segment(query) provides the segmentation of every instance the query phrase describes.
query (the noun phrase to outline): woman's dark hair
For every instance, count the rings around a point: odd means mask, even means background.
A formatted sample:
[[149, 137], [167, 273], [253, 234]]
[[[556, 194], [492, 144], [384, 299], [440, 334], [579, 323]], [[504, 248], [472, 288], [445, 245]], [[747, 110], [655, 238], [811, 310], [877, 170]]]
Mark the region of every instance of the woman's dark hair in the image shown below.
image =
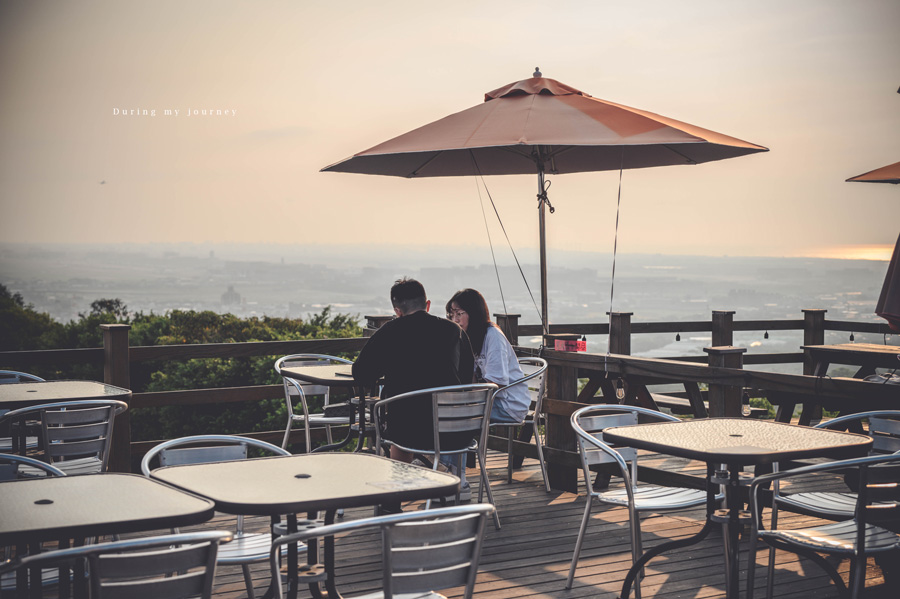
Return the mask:
[[468, 288], [456, 292], [446, 305], [446, 310], [449, 315], [453, 302], [468, 314], [468, 322], [467, 333], [473, 350], [476, 355], [480, 354], [482, 350], [485, 336], [489, 326], [494, 326], [489, 316], [489, 311], [486, 301], [480, 292], [474, 289]]

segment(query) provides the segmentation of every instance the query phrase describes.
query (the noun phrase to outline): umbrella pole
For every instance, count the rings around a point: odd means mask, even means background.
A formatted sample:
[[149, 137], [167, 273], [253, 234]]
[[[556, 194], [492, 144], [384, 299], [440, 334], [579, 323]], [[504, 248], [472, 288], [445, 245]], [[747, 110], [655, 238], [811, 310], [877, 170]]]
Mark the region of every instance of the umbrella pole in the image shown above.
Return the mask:
[[544, 336], [549, 333], [548, 299], [547, 270], [546, 245], [546, 191], [544, 185], [544, 173], [541, 167], [538, 171], [539, 203], [539, 244], [540, 260], [542, 327]]

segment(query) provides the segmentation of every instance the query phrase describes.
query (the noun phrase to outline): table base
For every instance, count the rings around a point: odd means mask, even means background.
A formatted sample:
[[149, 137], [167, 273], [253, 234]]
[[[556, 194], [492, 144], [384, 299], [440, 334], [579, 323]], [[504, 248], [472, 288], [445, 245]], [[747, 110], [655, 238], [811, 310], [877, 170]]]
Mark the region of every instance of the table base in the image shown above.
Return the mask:
[[[722, 473], [718, 473], [714, 465], [707, 464], [707, 487], [706, 520], [700, 531], [689, 537], [663, 543], [645, 552], [630, 568], [623, 583], [622, 589], [618, 599], [628, 599], [633, 585], [645, 565], [652, 559], [664, 552], [689, 546], [700, 542], [706, 538], [716, 523], [722, 524], [725, 549], [726, 594], [727, 598], [737, 598], [739, 594], [739, 537], [746, 518], [746, 512], [743, 508], [743, 503], [738, 494], [738, 488], [741, 483], [741, 466], [730, 466], [727, 477], [722, 477]], [[716, 510], [716, 489], [721, 484], [725, 485], [727, 503], [730, 507], [726, 510]]]

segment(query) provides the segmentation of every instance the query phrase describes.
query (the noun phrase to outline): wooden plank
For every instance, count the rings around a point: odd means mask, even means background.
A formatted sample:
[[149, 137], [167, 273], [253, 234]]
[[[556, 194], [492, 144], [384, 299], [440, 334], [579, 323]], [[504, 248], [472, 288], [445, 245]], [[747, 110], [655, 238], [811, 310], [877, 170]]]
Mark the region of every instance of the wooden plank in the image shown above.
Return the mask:
[[25, 370], [30, 366], [69, 364], [77, 364], [81, 363], [102, 365], [104, 358], [104, 348], [81, 348], [77, 349], [64, 349], [21, 351], [0, 351], [0, 364], [3, 368]]
[[238, 343], [145, 346], [130, 347], [130, 358], [132, 362], [155, 360], [183, 360], [199, 358], [226, 358], [268, 356], [281, 356], [296, 353], [319, 353], [332, 354], [359, 351], [368, 340], [364, 337], [346, 338]]
[[131, 408], [138, 408], [159, 407], [171, 405], [198, 405], [241, 402], [246, 401], [260, 401], [270, 399], [284, 399], [284, 386], [280, 385], [268, 385], [190, 390], [138, 393], [134, 394], [130, 404]]

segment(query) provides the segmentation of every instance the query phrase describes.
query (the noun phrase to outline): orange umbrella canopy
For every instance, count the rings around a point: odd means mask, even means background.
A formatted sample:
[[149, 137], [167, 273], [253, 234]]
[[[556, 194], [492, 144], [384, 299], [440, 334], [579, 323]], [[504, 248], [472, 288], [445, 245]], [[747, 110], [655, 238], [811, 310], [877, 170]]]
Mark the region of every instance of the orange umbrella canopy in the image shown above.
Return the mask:
[[538, 174], [539, 226], [542, 320], [546, 332], [548, 324], [545, 207], [548, 203], [544, 175], [701, 163], [767, 151], [767, 148], [649, 112], [598, 99], [558, 81], [543, 77], [537, 70], [532, 78], [509, 84], [485, 94], [484, 102], [401, 135], [322, 169], [326, 171], [398, 176], [407, 178], [480, 175]]
[[682, 164], [695, 164], [766, 151], [764, 147], [649, 112], [596, 98], [550, 78], [534, 77], [507, 85], [485, 94], [484, 102], [401, 135], [322, 169], [328, 171], [415, 177], [524, 174], [543, 172], [554, 174], [638, 168]]
[[848, 182], [862, 182], [885, 183], [900, 184], [900, 161], [851, 178], [845, 180]]

